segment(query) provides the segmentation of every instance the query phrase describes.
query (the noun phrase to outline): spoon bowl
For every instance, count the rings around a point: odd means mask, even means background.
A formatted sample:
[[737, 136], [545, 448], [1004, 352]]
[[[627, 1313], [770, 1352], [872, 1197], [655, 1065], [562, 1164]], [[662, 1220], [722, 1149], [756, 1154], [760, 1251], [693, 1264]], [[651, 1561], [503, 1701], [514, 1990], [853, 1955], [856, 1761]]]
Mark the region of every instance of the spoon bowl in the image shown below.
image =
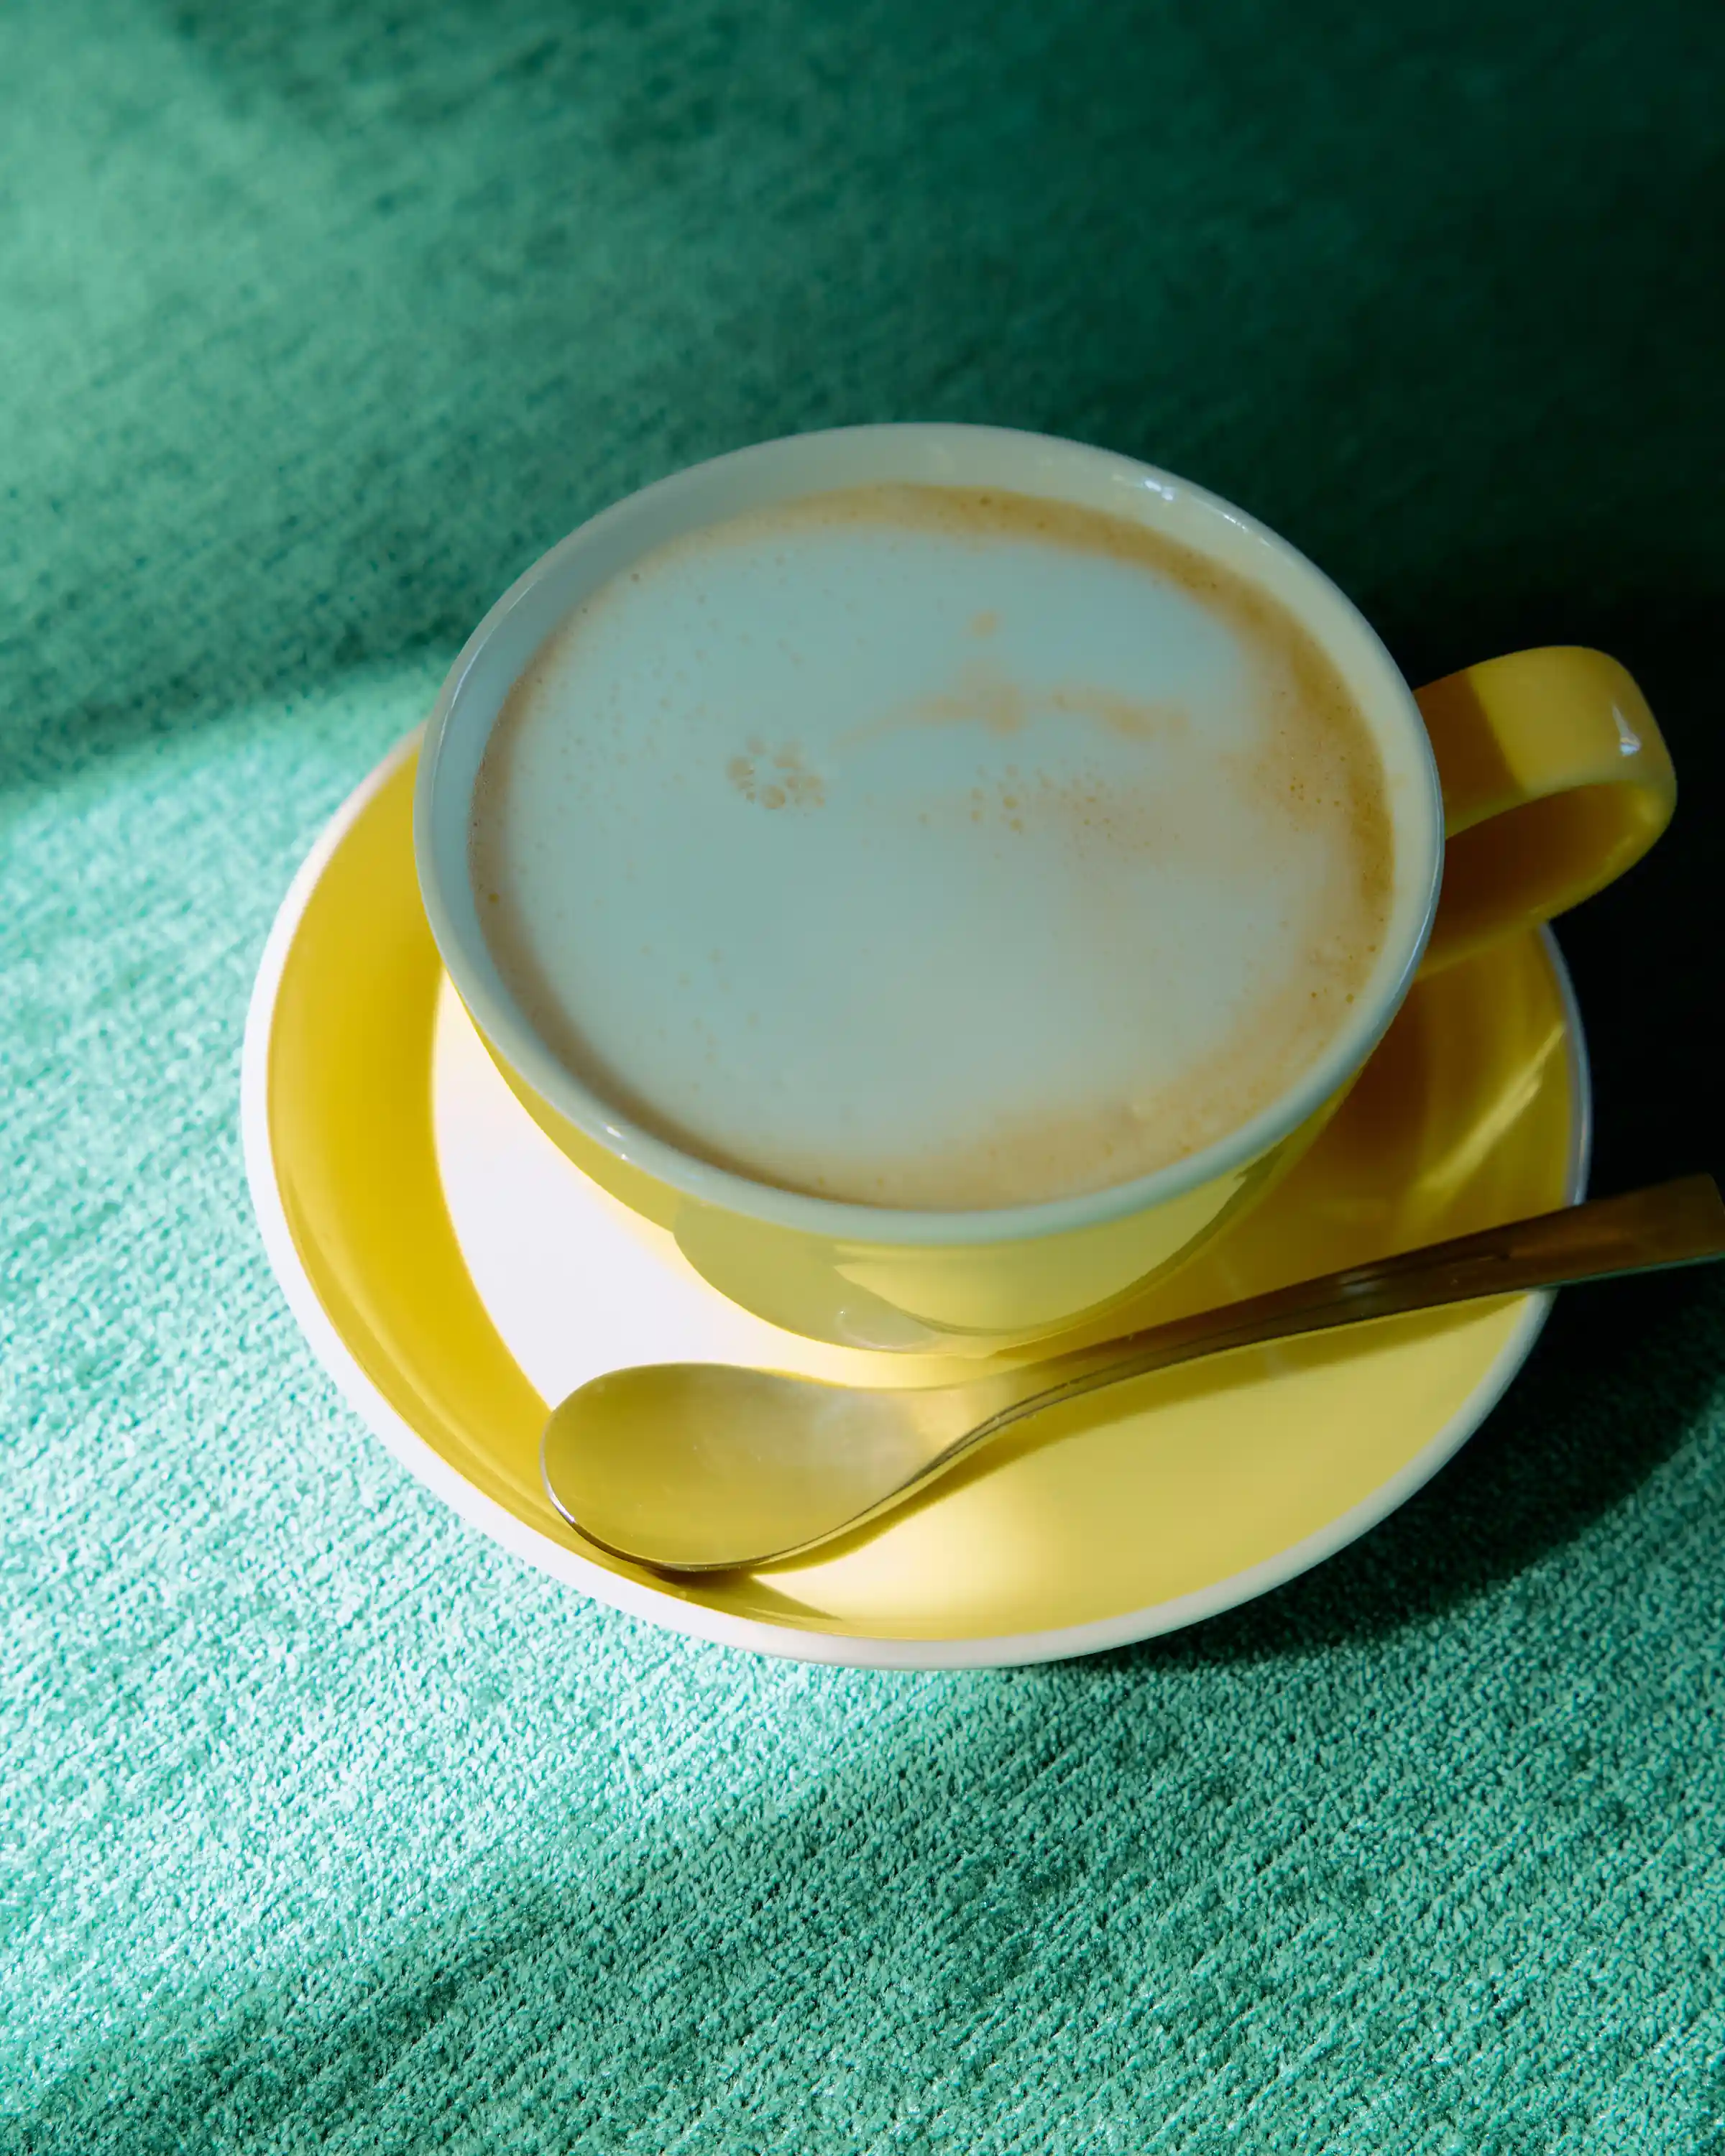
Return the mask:
[[617, 1370], [585, 1384], [550, 1417], [542, 1447], [545, 1476], [559, 1510], [589, 1538], [614, 1553], [675, 1570], [734, 1569], [746, 1552], [757, 1562], [805, 1549], [869, 1516], [882, 1499], [912, 1483], [968, 1424], [954, 1387], [905, 1392], [876, 1391], [738, 1366], [675, 1363]]

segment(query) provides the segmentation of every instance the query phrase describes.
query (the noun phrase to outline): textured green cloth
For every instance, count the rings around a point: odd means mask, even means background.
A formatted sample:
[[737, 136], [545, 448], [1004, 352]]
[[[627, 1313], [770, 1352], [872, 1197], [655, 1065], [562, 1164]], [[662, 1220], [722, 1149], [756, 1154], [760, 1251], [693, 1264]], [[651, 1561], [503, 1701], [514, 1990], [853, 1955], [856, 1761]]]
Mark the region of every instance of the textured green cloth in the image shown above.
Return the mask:
[[1354, 592], [1415, 677], [1527, 642], [1598, 642], [1632, 665], [1666, 725], [1689, 793], [1662, 853], [1569, 931], [1599, 1071], [1599, 1187], [1718, 1162], [1719, 826], [1725, 803], [1717, 598], [1725, 583], [1721, 12], [1715, 3], [1091, 0], [12, 0], [0, 10], [0, 1071], [5, 1294], [0, 2149], [18, 2151], [1110, 2152], [1725, 2152], [1725, 1282], [1702, 1276], [1569, 1299], [1491, 1426], [1403, 1514], [1305, 1582], [1188, 1635], [1082, 1665], [949, 1678], [808, 1671], [686, 1644], [593, 1606], [501, 1557], [413, 1486], [336, 1399], [280, 1305], [247, 1212], [235, 1123], [248, 983], [287, 878], [327, 813], [424, 706], [465, 631], [542, 547], [608, 499], [703, 453], [835, 420], [942, 415], [1045, 427], [1145, 454], [1260, 511]]

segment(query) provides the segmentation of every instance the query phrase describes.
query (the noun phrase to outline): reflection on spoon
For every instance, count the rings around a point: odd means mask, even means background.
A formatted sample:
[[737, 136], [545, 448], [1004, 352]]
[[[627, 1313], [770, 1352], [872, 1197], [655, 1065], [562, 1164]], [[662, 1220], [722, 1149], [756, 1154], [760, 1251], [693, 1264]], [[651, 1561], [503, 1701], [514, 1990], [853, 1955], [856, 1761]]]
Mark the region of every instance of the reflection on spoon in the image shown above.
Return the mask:
[[1204, 1355], [1444, 1304], [1700, 1262], [1725, 1255], [1725, 1204], [1711, 1177], [1698, 1176], [1516, 1222], [1280, 1289], [1030, 1366], [933, 1389], [874, 1390], [724, 1364], [654, 1364], [608, 1373], [582, 1386], [552, 1412], [541, 1443], [544, 1484], [557, 1510], [586, 1537], [614, 1553], [664, 1571], [691, 1573], [747, 1568], [795, 1557], [886, 1516], [1010, 1427], [1043, 1409]]

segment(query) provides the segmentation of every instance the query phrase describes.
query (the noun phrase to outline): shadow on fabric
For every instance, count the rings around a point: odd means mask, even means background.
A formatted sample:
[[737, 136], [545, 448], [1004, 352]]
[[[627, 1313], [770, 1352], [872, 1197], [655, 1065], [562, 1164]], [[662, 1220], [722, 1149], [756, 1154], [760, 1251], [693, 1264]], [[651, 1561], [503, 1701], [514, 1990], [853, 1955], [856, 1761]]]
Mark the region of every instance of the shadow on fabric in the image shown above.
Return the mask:
[[21, 234], [50, 233], [51, 260], [0, 249], [0, 307], [19, 327], [10, 372], [23, 424], [7, 459], [17, 625], [0, 647], [0, 784], [40, 783], [116, 747], [372, 664], [454, 649], [501, 588], [542, 549], [607, 501], [677, 465], [750, 439], [850, 420], [920, 417], [988, 419], [1099, 439], [1214, 485], [1289, 534], [1358, 598], [1416, 675], [1559, 634], [1657, 649], [1654, 701], [1677, 732], [1711, 733], [1711, 654], [1666, 637], [1671, 608], [1698, 616], [1719, 585], [1721, 281], [1695, 235], [1717, 228], [1722, 185], [1701, 12], [1681, 0], [1586, 1], [1562, 27], [1460, 0], [1417, 33], [1378, 13], [1326, 6], [1291, 38], [1269, 0], [1224, 0], [1196, 13], [1122, 0], [1070, 8], [883, 0], [864, 10], [781, 0], [740, 13], [720, 0], [571, 8], [545, 0], [403, 11], [383, 0], [66, 3], [32, 12], [0, 100], [0, 138], [17, 146]]

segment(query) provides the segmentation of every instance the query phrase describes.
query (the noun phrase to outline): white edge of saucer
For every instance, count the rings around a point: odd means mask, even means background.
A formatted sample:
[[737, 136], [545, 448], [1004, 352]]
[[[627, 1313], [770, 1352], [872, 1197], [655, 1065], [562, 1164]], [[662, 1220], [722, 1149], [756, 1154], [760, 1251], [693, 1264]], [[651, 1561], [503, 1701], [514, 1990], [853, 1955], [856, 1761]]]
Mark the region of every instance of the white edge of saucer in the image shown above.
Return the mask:
[[[316, 1357], [364, 1423], [405, 1468], [459, 1515], [513, 1554], [598, 1600], [663, 1627], [709, 1641], [808, 1663], [905, 1670], [1003, 1667], [1094, 1654], [1186, 1627], [1258, 1597], [1322, 1562], [1387, 1517], [1427, 1482], [1485, 1420], [1527, 1359], [1555, 1299], [1549, 1291], [1528, 1296], [1522, 1318], [1461, 1410], [1392, 1476], [1323, 1527], [1264, 1561], [1184, 1595], [1106, 1620], [1032, 1633], [951, 1639], [875, 1638], [834, 1634], [734, 1616], [618, 1576], [546, 1537], [475, 1488], [393, 1409], [362, 1370], [319, 1301], [293, 1244], [277, 1183], [270, 1142], [267, 1094], [268, 1046], [281, 973], [301, 916], [324, 869], [362, 809], [415, 747], [423, 728], [410, 735], [356, 788], [331, 819], [290, 884], [264, 947], [248, 1011], [242, 1055], [241, 1114], [244, 1155], [249, 1191], [268, 1258], [291, 1312]], [[1573, 1124], [1567, 1200], [1577, 1203], [1585, 1193], [1591, 1148], [1591, 1089], [1581, 1014], [1562, 954], [1549, 928], [1543, 932], [1566, 1010]]]

